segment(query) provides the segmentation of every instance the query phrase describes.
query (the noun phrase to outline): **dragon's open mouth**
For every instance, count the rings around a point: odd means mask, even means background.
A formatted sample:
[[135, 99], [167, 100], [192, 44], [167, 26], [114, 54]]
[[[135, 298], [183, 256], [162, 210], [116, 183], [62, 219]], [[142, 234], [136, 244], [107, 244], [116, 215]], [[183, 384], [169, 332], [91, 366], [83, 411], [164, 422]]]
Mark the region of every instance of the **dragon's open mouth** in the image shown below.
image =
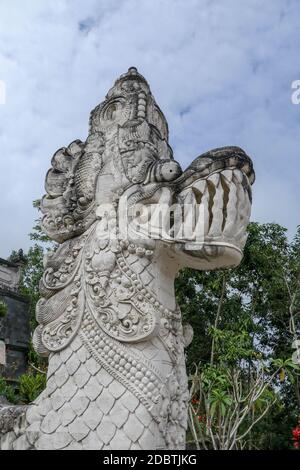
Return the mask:
[[175, 243], [188, 257], [214, 258], [225, 252], [231, 251], [234, 255], [224, 263], [228, 265], [235, 264], [240, 261], [244, 245], [247, 237], [246, 228], [249, 221], [251, 206], [251, 185], [254, 179], [251, 161], [242, 150], [235, 148], [218, 149], [205, 156], [198, 157], [188, 169], [175, 181], [170, 184], [146, 185], [142, 192], [134, 192], [128, 196], [128, 224], [131, 238], [161, 240], [167, 243]]
[[183, 238], [187, 241], [209, 242], [226, 241], [234, 244], [241, 245], [249, 219], [251, 207], [251, 191], [249, 182], [247, 177], [240, 169], [229, 169], [214, 173], [205, 179], [196, 180], [192, 185], [184, 189], [179, 195], [178, 199], [183, 207], [186, 208], [183, 230]]

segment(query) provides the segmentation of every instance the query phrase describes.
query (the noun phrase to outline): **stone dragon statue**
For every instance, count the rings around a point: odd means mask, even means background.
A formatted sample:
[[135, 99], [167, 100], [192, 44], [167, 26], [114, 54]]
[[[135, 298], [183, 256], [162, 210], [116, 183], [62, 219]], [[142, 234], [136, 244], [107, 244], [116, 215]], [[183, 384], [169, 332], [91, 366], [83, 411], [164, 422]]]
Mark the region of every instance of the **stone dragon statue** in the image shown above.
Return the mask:
[[36, 316], [39, 324], [33, 338], [35, 348], [41, 355], [50, 356], [46, 390], [29, 406], [14, 407], [6, 403], [0, 410], [0, 448], [5, 449], [184, 449], [189, 395], [185, 364], [184, 348], [191, 342], [193, 334], [190, 325], [182, 325], [180, 309], [175, 301], [174, 280], [179, 270], [186, 266], [200, 270], [237, 266], [241, 260], [251, 208], [251, 185], [254, 180], [253, 166], [249, 157], [238, 147], [217, 148], [200, 156], [183, 172], [175, 160], [168, 142], [168, 126], [165, 118], [155, 101], [144, 77], [133, 67], [120, 76], [108, 93], [105, 101], [91, 112], [88, 139], [84, 142], [77, 140], [54, 154], [51, 168], [46, 177], [46, 194], [41, 203], [44, 231], [60, 245], [56, 251], [47, 255], [40, 287], [41, 297], [37, 305]]

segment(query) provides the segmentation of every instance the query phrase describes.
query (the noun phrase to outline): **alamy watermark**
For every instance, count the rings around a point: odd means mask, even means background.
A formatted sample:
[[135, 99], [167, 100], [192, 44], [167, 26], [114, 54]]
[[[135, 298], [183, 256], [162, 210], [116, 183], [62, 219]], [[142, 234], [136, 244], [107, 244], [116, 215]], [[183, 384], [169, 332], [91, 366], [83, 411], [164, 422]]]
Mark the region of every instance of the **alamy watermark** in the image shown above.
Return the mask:
[[291, 88], [296, 91], [294, 91], [291, 96], [291, 100], [293, 104], [298, 105], [300, 104], [300, 80], [294, 80], [291, 85]]
[[109, 239], [115, 239], [119, 237], [124, 240], [128, 238], [133, 239], [158, 239], [168, 241], [187, 241], [203, 243], [205, 237], [204, 230], [208, 225], [208, 221], [202, 203], [197, 207], [191, 204], [174, 204], [170, 205], [163, 203], [145, 205], [140, 203], [129, 204], [125, 197], [119, 204], [117, 212], [113, 204], [100, 204], [97, 209], [97, 215], [99, 222], [97, 229], [98, 238]]

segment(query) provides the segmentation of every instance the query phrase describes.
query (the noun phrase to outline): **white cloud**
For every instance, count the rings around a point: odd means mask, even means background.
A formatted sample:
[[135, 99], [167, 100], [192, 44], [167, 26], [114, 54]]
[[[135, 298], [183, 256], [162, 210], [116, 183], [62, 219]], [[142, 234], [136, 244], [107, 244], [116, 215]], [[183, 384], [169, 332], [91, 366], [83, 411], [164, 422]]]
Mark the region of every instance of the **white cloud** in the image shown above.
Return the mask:
[[298, 45], [299, 41], [298, 22], [300, 7], [298, 0], [244, 0], [122, 0], [85, 0], [53, 0], [49, 2], [34, 0], [2, 0], [0, 4], [0, 79], [6, 82], [6, 104], [0, 106], [0, 180], [1, 194], [0, 209], [2, 224], [0, 235], [0, 256], [7, 256], [11, 249], [28, 248], [28, 235], [36, 215], [31, 206], [32, 200], [42, 196], [44, 177], [54, 151], [73, 140], [86, 137], [89, 112], [103, 97], [117, 76], [132, 65], [136, 66], [149, 82], [158, 102], [169, 120], [170, 138], [176, 158], [185, 166], [199, 154], [213, 147], [233, 144], [242, 146], [253, 157], [257, 173], [257, 182], [254, 188], [253, 218], [262, 221], [277, 221], [294, 231], [299, 221], [299, 174], [300, 167], [298, 150], [300, 107], [291, 103], [291, 82], [300, 78]]

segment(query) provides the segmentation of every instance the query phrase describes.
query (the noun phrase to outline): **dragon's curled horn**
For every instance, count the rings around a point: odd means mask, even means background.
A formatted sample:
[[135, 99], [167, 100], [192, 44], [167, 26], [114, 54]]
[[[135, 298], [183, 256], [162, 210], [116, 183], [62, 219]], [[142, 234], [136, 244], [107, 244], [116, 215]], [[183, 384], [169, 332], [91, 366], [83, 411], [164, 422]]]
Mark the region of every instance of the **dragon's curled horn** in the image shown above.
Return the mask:
[[85, 143], [78, 140], [74, 141], [66, 148], [59, 149], [54, 155], [51, 162], [53, 167], [47, 172], [45, 187], [47, 194], [42, 198], [41, 209], [44, 215], [42, 223], [43, 229], [51, 238], [60, 243], [84, 232], [95, 219], [94, 206], [94, 197], [96, 180], [102, 166], [102, 154], [104, 150], [104, 139], [102, 134], [97, 132], [89, 135]]

